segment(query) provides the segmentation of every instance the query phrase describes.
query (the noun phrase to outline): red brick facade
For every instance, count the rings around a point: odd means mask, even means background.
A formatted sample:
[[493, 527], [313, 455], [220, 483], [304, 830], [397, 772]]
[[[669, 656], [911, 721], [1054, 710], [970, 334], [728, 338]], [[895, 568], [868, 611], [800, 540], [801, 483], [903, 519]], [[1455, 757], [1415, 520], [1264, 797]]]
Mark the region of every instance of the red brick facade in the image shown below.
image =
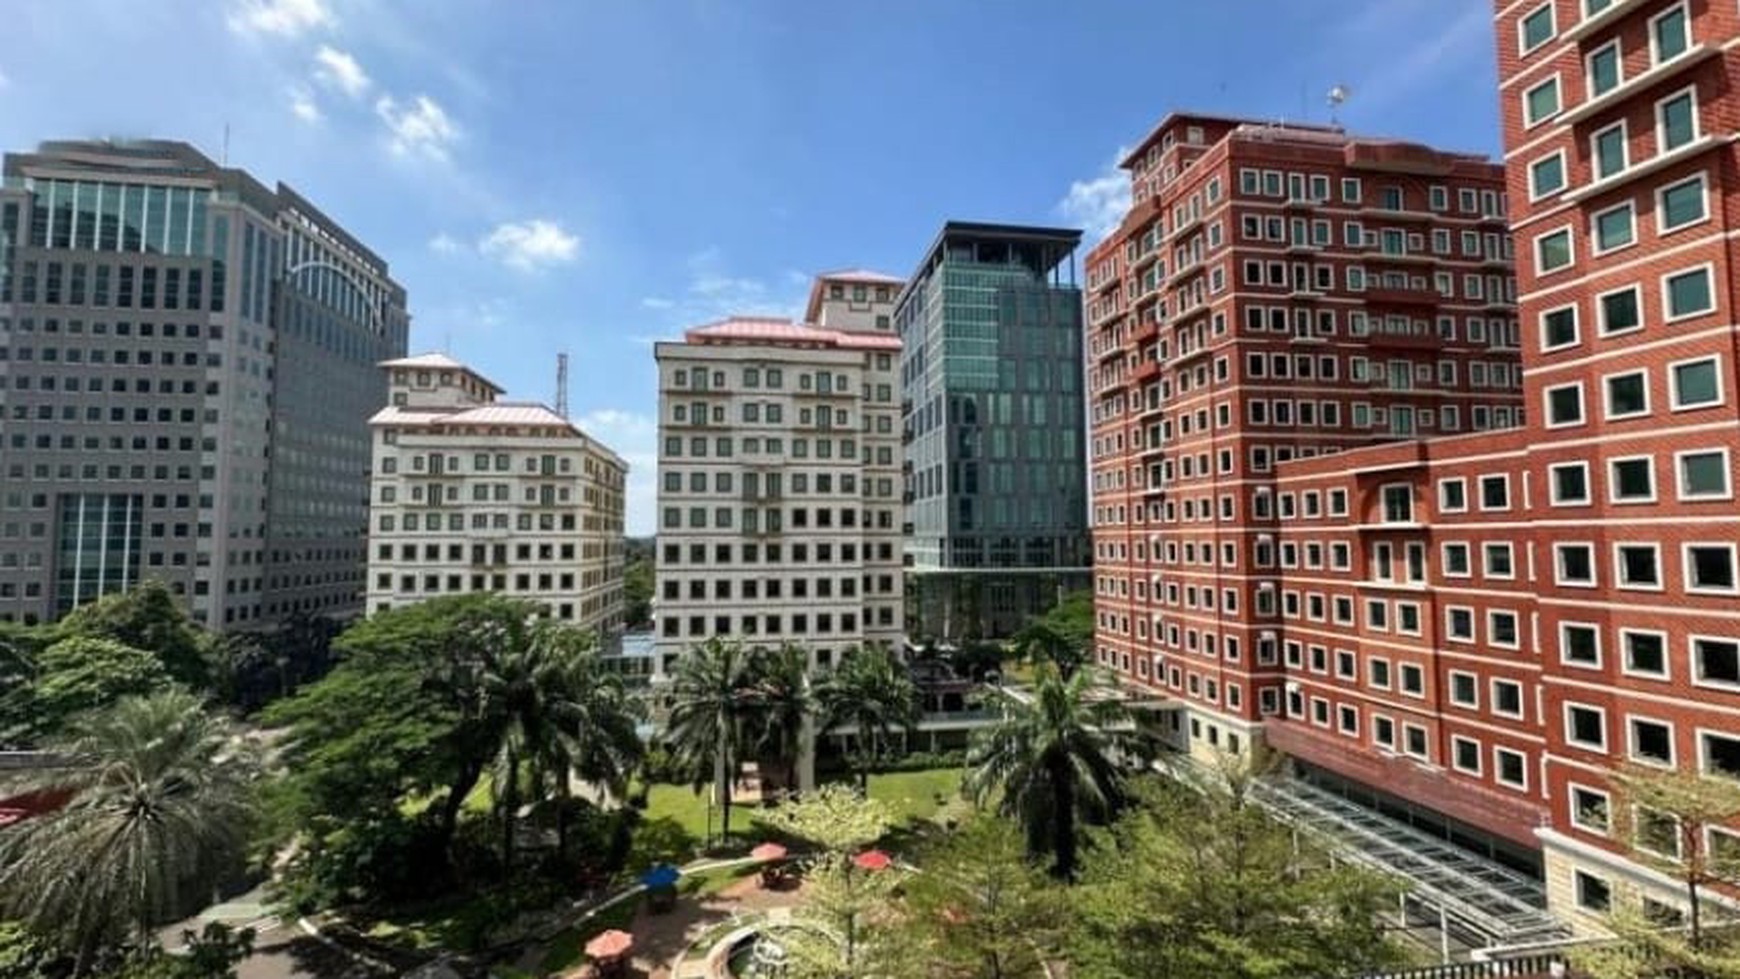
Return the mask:
[[1296, 519], [1347, 525], [1347, 507], [1316, 495], [1309, 500], [1276, 493], [1286, 462], [1409, 437], [1507, 428], [1520, 422], [1522, 399], [1501, 168], [1481, 158], [1395, 142], [1350, 138], [1336, 130], [1173, 115], [1129, 156], [1134, 203], [1120, 229], [1088, 256], [1088, 333], [1098, 658], [1131, 681], [1185, 701], [1189, 711], [1173, 714], [1175, 744], [1241, 749], [1264, 721], [1285, 711], [1287, 625], [1315, 611], [1328, 630], [1329, 613], [1302, 605], [1327, 595], [1283, 588], [1285, 575], [1336, 575], [1328, 553], [1291, 554], [1276, 537]]
[[[1735, 313], [1740, 211], [1736, 47], [1740, 47], [1740, 5], [1733, 0], [1525, 0], [1495, 5], [1510, 230], [1515, 248], [1523, 416], [1517, 429], [1462, 435], [1420, 428], [1421, 440], [1358, 448], [1383, 436], [1285, 440], [1299, 448], [1269, 473], [1239, 470], [1233, 521], [1117, 523], [1116, 510], [1218, 484], [1182, 480], [1157, 489], [1137, 481], [1141, 462], [1195, 450], [1185, 437], [1144, 450], [1142, 416], [1109, 415], [1101, 404], [1138, 388], [1109, 353], [1097, 363], [1095, 439], [1123, 434], [1128, 450], [1097, 457], [1095, 502], [1100, 548], [1102, 659], [1189, 702], [1191, 715], [1263, 718], [1255, 696], [1235, 710], [1126, 664], [1150, 656], [1172, 670], [1283, 693], [1263, 735], [1286, 753], [1541, 853], [1551, 902], [1571, 916], [1599, 913], [1626, 887], [1675, 904], [1666, 880], [1620, 858], [1611, 836], [1612, 772], [1624, 763], [1740, 774], [1740, 517], [1734, 487], [1740, 439]], [[1125, 616], [1244, 637], [1273, 637], [1277, 664], [1249, 655], [1235, 667], [1121, 627]], [[1181, 567], [1143, 557], [1139, 543], [1207, 537], [1258, 548], [1272, 536], [1275, 566]], [[1091, 276], [1123, 261], [1143, 214], [1166, 213], [1225, 163], [1219, 143], [1166, 189], [1157, 209], [1140, 202], [1118, 236], [1094, 253]], [[1206, 577], [1239, 581], [1239, 606], [1206, 614], [1152, 600], [1139, 584]], [[1235, 375], [1230, 385], [1163, 396], [1158, 417], [1177, 418], [1196, 403], [1262, 397], [1256, 379]], [[1191, 436], [1238, 447], [1237, 466], [1248, 466], [1250, 444], [1282, 442], [1238, 411], [1234, 427]], [[1368, 155], [1414, 171], [1440, 165], [1418, 149]], [[1450, 344], [1413, 354], [1467, 364], [1494, 355]], [[1128, 318], [1101, 314], [1089, 329], [1097, 345], [1108, 322], [1136, 344]], [[1190, 366], [1162, 349], [1158, 379], [1175, 381]], [[1250, 590], [1273, 587], [1277, 615], [1265, 619]], [[1280, 521], [1265, 524], [1251, 510], [1268, 494]], [[1456, 210], [1417, 220], [1461, 231]], [[1243, 360], [1243, 333], [1211, 338]], [[1383, 358], [1372, 338], [1332, 342]], [[1469, 163], [1442, 180], [1479, 185]], [[1129, 469], [1130, 488], [1101, 485], [1117, 469]], [[1375, 315], [1384, 295], [1349, 297]], [[1159, 337], [1190, 326], [1175, 310]], [[1238, 285], [1226, 301], [1235, 309], [1253, 301]], [[1256, 339], [1256, 348], [1299, 349], [1281, 340]], [[1336, 397], [1361, 397], [1342, 378]]]

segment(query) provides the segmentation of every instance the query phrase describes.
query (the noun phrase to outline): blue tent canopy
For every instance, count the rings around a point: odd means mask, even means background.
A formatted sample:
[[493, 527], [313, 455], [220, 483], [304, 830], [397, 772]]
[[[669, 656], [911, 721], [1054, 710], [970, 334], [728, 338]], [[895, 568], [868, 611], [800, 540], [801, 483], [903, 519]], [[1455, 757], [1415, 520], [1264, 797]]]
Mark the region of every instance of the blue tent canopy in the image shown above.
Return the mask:
[[644, 885], [654, 888], [663, 888], [673, 886], [681, 876], [681, 872], [677, 867], [667, 864], [661, 864], [651, 868], [641, 876], [640, 880]]

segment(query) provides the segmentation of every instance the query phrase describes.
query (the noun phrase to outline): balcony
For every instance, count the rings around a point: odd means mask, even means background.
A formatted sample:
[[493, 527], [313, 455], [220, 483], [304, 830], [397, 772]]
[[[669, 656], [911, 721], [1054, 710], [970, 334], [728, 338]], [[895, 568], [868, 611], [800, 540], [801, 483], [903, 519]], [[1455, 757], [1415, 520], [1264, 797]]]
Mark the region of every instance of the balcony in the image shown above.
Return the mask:
[[1134, 369], [1131, 374], [1132, 382], [1139, 385], [1158, 379], [1161, 373], [1161, 365], [1157, 360], [1149, 359], [1143, 359]]
[[1409, 305], [1426, 305], [1435, 306], [1440, 303], [1442, 297], [1435, 290], [1426, 288], [1396, 287], [1369, 287], [1365, 292], [1366, 300], [1370, 304]]
[[1130, 342], [1136, 346], [1140, 347], [1158, 338], [1160, 324], [1156, 321], [1151, 320], [1138, 323], [1130, 336]]
[[1428, 350], [1437, 348], [1442, 343], [1434, 331], [1428, 330], [1421, 331], [1393, 332], [1382, 329], [1374, 328], [1367, 337], [1367, 345], [1374, 348]]

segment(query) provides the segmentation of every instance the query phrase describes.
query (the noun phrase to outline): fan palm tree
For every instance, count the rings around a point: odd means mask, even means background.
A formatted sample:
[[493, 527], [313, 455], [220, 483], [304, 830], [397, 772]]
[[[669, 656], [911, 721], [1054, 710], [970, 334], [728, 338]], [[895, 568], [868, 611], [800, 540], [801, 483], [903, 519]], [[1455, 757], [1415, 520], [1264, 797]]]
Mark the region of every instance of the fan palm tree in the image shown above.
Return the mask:
[[857, 735], [856, 759], [860, 791], [867, 795], [870, 768], [896, 727], [909, 732], [915, 727], [919, 714], [917, 689], [906, 669], [885, 647], [871, 647], [847, 655], [820, 685], [820, 699], [828, 728], [844, 725], [852, 727]]
[[0, 911], [60, 937], [76, 955], [75, 974], [84, 972], [95, 952], [133, 940], [149, 944], [153, 927], [187, 912], [183, 897], [206, 894], [242, 854], [252, 815], [252, 785], [260, 769], [254, 756], [223, 719], [206, 712], [192, 693], [176, 689], [123, 700], [110, 708], [78, 718], [52, 747], [72, 760], [72, 766], [40, 781], [35, 788], [70, 796], [61, 809], [26, 821], [0, 837]]
[[970, 754], [966, 788], [979, 804], [996, 795], [1000, 813], [1018, 819], [1024, 829], [1030, 855], [1050, 854], [1054, 860], [1053, 875], [1067, 881], [1075, 879], [1078, 863], [1078, 831], [1083, 822], [1105, 822], [1124, 802], [1124, 779], [1112, 757], [1118, 749], [1129, 746], [1132, 739], [1117, 729], [1128, 722], [1126, 710], [1116, 701], [1095, 701], [1088, 695], [1095, 685], [1091, 671], [1079, 671], [1066, 681], [1050, 663], [1040, 666], [1031, 700], [1009, 697], [1004, 720], [980, 733]]
[[679, 661], [673, 682], [667, 738], [678, 763], [693, 774], [697, 792], [705, 783], [708, 769], [722, 807], [722, 836], [730, 835], [731, 793], [747, 738], [758, 712], [755, 688], [757, 681], [754, 657], [739, 644], [713, 637], [698, 645]]
[[568, 814], [566, 803], [570, 795], [569, 772], [619, 798], [626, 794], [629, 780], [645, 749], [636, 726], [645, 715], [641, 702], [629, 694], [619, 675], [607, 668], [598, 654], [593, 633], [556, 627], [539, 638], [558, 665], [556, 693], [550, 699], [547, 716], [551, 723], [541, 751], [535, 754], [537, 779], [561, 804], [557, 811], [558, 854], [567, 858]]
[[805, 728], [815, 712], [815, 701], [809, 678], [809, 654], [804, 648], [787, 642], [776, 649], [759, 648], [754, 652], [755, 666], [754, 700], [756, 709], [755, 726], [758, 730], [757, 748], [777, 759], [782, 785], [788, 789], [794, 788], [799, 758], [805, 749]]

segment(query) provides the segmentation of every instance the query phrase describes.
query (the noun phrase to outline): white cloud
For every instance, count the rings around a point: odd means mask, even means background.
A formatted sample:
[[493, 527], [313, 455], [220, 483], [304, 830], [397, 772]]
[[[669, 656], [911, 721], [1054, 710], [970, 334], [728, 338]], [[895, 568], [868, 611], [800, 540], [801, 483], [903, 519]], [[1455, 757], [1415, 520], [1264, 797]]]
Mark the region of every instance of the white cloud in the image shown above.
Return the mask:
[[311, 124], [321, 122], [322, 114], [311, 93], [301, 88], [293, 88], [290, 93], [290, 107], [293, 114], [302, 121]]
[[418, 95], [409, 105], [402, 105], [390, 96], [382, 96], [375, 102], [375, 109], [387, 127], [390, 147], [396, 155], [420, 156], [439, 161], [446, 161], [452, 144], [459, 138], [459, 130], [440, 105], [426, 95]]
[[370, 86], [371, 80], [355, 58], [351, 55], [327, 45], [322, 45], [315, 54], [314, 78], [326, 86], [337, 89], [352, 98], [360, 98]]
[[428, 247], [433, 251], [440, 254], [454, 254], [465, 250], [465, 245], [457, 239], [445, 232], [440, 232], [428, 242]]
[[479, 251], [511, 267], [524, 271], [534, 271], [555, 265], [570, 263], [578, 259], [581, 243], [578, 236], [568, 233], [557, 223], [543, 219], [500, 224], [479, 242]]
[[636, 536], [655, 533], [657, 454], [657, 423], [654, 417], [618, 409], [598, 409], [586, 413], [574, 421], [581, 429], [622, 457], [630, 467], [625, 493], [627, 532]]
[[1082, 227], [1088, 238], [1096, 243], [1117, 227], [1130, 207], [1130, 187], [1128, 174], [1117, 165], [1127, 155], [1128, 149], [1120, 147], [1117, 153], [1098, 175], [1088, 179], [1072, 181], [1065, 196], [1056, 206], [1056, 210], [1069, 222]]
[[7, 75], [2, 71], [0, 71], [0, 90], [4, 90], [10, 86], [11, 82]]
[[667, 310], [673, 308], [676, 304], [673, 300], [659, 297], [646, 297], [641, 300], [641, 304], [644, 308], [658, 310]]
[[336, 21], [324, 0], [236, 0], [226, 20], [231, 30], [241, 34], [266, 34], [287, 37], [295, 37], [315, 28], [331, 27]]

